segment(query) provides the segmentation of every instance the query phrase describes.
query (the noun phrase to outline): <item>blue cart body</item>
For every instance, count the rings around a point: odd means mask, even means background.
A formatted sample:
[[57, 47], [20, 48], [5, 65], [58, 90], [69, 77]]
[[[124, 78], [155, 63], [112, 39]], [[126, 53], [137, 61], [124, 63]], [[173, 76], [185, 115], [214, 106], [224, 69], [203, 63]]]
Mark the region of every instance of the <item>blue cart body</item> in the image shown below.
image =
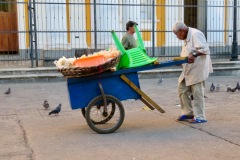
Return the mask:
[[151, 65], [139, 67], [128, 69], [119, 70], [114, 72], [106, 72], [90, 76], [75, 78], [68, 78], [67, 80], [67, 84], [69, 96], [70, 104], [72, 109], [79, 109], [83, 108], [87, 106], [91, 100], [100, 95], [101, 95], [101, 91], [99, 87], [100, 82], [102, 86], [105, 94], [114, 96], [115, 97], [121, 101], [123, 100], [132, 99], [140, 99], [141, 95], [139, 94], [133, 89], [127, 83], [122, 80], [120, 76], [123, 74], [139, 88], [140, 88], [138, 76], [137, 72], [139, 71], [157, 68], [161, 67], [165, 67], [173, 65], [179, 65], [187, 62], [187, 60], [183, 60], [175, 61], [169, 60], [171, 61], [166, 61], [158, 64], [156, 65]]
[[[117, 73], [119, 74], [113, 74], [109, 73], [105, 74], [104, 75], [100, 74], [97, 76], [91, 76], [79, 78], [69, 78], [67, 81], [69, 96], [70, 103], [73, 110], [76, 109], [87, 107], [88, 103], [94, 98], [102, 94], [101, 93], [98, 83], [101, 83], [102, 86], [105, 94], [114, 96], [115, 97], [119, 99], [120, 101], [128, 99], [138, 99], [142, 97], [135, 91], [126, 83], [120, 78], [121, 72]], [[124, 75], [134, 83], [134, 84], [140, 88], [137, 72], [131, 72], [129, 73], [125, 73]]]

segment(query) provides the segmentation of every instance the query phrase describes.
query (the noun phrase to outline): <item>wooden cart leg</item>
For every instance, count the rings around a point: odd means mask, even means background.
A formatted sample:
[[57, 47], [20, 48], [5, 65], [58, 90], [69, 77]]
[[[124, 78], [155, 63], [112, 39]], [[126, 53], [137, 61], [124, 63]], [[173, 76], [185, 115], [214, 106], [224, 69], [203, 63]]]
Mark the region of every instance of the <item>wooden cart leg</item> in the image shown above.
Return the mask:
[[145, 100], [159, 111], [159, 112], [164, 113], [166, 112], [157, 104], [149, 97], [142, 91], [133, 83], [124, 75], [119, 76], [132, 88], [139, 94], [145, 99], [143, 100]]

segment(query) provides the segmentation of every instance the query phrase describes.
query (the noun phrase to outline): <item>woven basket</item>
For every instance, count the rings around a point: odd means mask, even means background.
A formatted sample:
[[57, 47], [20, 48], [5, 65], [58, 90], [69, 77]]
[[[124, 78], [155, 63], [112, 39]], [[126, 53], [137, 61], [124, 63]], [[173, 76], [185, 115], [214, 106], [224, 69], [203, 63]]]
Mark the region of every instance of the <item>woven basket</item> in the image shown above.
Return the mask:
[[92, 75], [96, 74], [101, 73], [110, 69], [114, 67], [118, 64], [119, 61], [121, 56], [120, 55], [116, 57], [105, 62], [105, 63], [98, 66], [89, 67], [79, 68], [81, 67], [68, 68], [58, 69], [59, 73], [60, 71], [64, 77], [68, 78], [79, 77]]

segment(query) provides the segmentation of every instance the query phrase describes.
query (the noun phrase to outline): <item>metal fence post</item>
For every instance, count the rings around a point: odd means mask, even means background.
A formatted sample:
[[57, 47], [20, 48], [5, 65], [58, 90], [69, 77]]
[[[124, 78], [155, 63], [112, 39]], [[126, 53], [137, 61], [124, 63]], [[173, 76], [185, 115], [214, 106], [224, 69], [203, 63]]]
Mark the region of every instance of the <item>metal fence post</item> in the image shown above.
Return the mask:
[[207, 0], [205, 0], [205, 5], [204, 3], [205, 7], [205, 31], [204, 31], [206, 39], [207, 41], [207, 16], [208, 12], [207, 14], [208, 8], [207, 7], [208, 3], [207, 5]]
[[32, 10], [34, 14], [33, 15], [33, 26], [32, 24], [34, 33], [33, 35], [33, 39], [34, 45], [35, 53], [36, 67], [38, 67], [38, 59], [37, 44], [38, 46], [37, 41], [37, 30], [36, 17], [36, 13], [35, 15], [36, 9], [36, 4], [35, 0], [33, 0], [33, 6]]
[[240, 60], [238, 58], [238, 49], [237, 34], [237, 0], [234, 0], [234, 8], [233, 13], [234, 11], [233, 16], [233, 35], [232, 50], [231, 57], [230, 61], [236, 61]]
[[94, 41], [95, 45], [94, 43], [95, 48], [95, 52], [97, 49], [97, 26], [96, 13], [96, 0], [94, 0]]
[[28, 4], [29, 18], [29, 27], [30, 25], [29, 30], [30, 44], [30, 53], [31, 65], [32, 69], [34, 65], [33, 52], [32, 43], [33, 45], [32, 38], [32, 24], [31, 26], [32, 22], [32, 15], [31, 8], [32, 4], [31, 0], [30, 0]]
[[[34, 59], [37, 61], [36, 62], [36, 67], [38, 67], [38, 62], [37, 45], [37, 37], [36, 22], [35, 5], [35, 0], [30, 0], [29, 3], [29, 8], [28, 6], [29, 11], [30, 29], [29, 28], [30, 40], [30, 53], [31, 63], [31, 67], [34, 67]], [[33, 52], [35, 52], [35, 59], [34, 57], [33, 54]]]
[[155, 54], [155, 5], [154, 1], [156, 0], [153, 0], [152, 3], [152, 55], [154, 58]]

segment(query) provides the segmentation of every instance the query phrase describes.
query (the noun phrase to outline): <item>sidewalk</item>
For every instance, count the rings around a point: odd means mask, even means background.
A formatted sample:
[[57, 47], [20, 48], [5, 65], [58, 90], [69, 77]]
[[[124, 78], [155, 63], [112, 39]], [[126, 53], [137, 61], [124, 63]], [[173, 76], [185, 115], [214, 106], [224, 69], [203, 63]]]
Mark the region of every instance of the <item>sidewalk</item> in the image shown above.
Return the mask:
[[[240, 156], [240, 90], [233, 93], [226, 92], [226, 84], [235, 87], [237, 82], [240, 82], [240, 76], [212, 76], [206, 82], [206, 86], [205, 95], [209, 98], [206, 98], [206, 113], [208, 122], [203, 124], [190, 124], [186, 122], [177, 122], [176, 119], [180, 113], [179, 100], [177, 96], [177, 78], [164, 78], [162, 83], [158, 84], [158, 79], [140, 79], [141, 89], [166, 111], [163, 115], [156, 110], [152, 111], [143, 111], [142, 109], [145, 105], [140, 101], [130, 100], [122, 102], [125, 109], [125, 118], [123, 124], [115, 133], [103, 135], [96, 133], [90, 129], [82, 115], [80, 110], [72, 110], [69, 106], [67, 86], [65, 82], [31, 83], [8, 84], [0, 85], [0, 92], [3, 93], [10, 87], [13, 92], [9, 95], [1, 94], [0, 99], [0, 159], [5, 160], [112, 160], [188, 160], [238, 160]], [[56, 107], [60, 103], [62, 103], [62, 112], [57, 116], [48, 116], [48, 112]], [[209, 89], [212, 82], [221, 86], [219, 91], [210, 92]], [[49, 101], [51, 110], [44, 110], [42, 105], [45, 98]]]

